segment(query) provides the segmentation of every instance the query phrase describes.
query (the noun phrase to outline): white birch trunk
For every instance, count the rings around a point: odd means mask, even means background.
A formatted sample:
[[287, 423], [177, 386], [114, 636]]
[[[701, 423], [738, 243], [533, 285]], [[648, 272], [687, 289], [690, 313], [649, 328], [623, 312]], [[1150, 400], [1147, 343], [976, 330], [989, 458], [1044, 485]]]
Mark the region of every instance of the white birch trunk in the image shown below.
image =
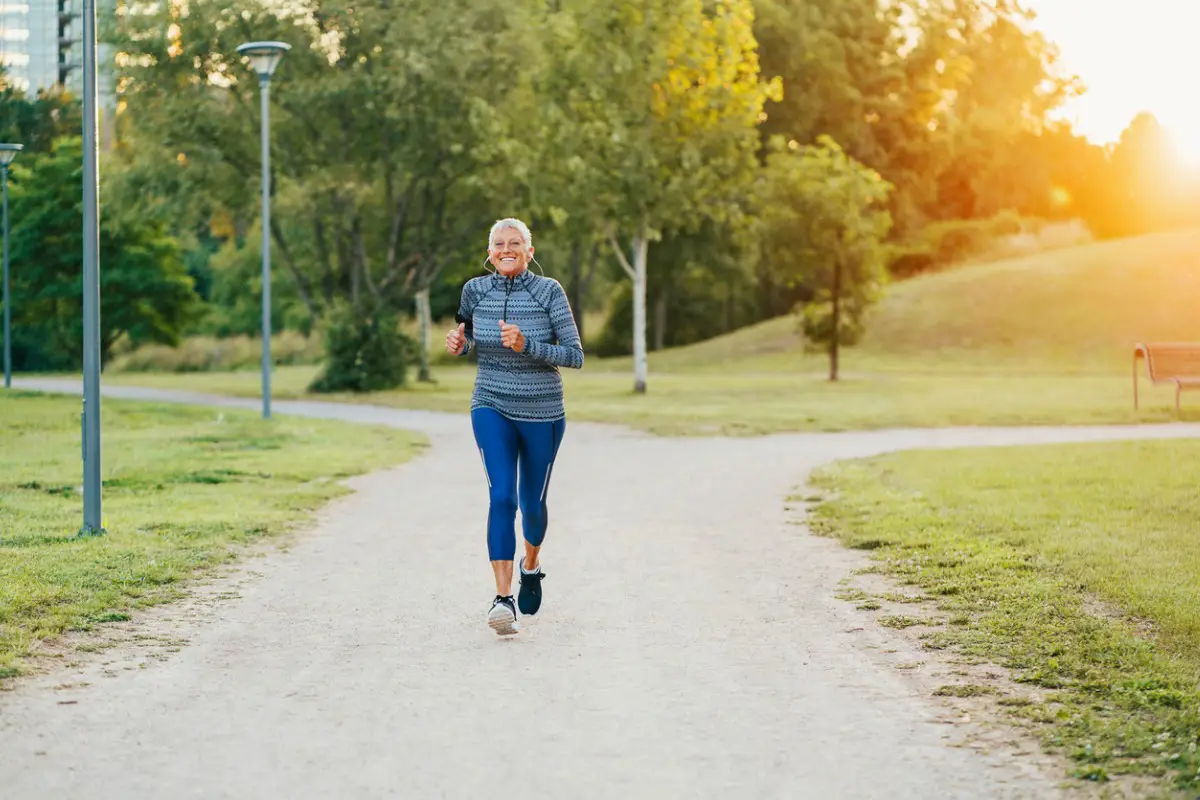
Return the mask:
[[415, 296], [416, 314], [419, 328], [418, 337], [418, 347], [420, 356], [418, 380], [422, 382], [430, 382], [430, 337], [431, 323], [430, 290], [426, 288], [418, 291]]
[[633, 240], [633, 337], [634, 387], [635, 393], [645, 393], [647, 389], [647, 335], [646, 312], [647, 267], [648, 241], [643, 224]]

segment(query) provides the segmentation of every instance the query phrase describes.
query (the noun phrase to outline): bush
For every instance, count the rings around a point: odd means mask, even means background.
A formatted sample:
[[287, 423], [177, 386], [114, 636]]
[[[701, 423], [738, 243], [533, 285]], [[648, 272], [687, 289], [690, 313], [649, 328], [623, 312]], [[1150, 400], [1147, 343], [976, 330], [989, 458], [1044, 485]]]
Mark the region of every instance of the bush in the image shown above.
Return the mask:
[[[261, 339], [244, 336], [218, 338], [207, 336], [186, 337], [176, 348], [163, 345], [143, 346], [117, 356], [106, 369], [113, 372], [206, 372], [233, 371], [257, 367], [261, 362]], [[306, 336], [294, 331], [283, 331], [273, 335], [271, 342], [271, 360], [274, 365], [314, 364], [320, 361], [323, 349], [319, 338]]]
[[1083, 243], [1091, 239], [1090, 233], [1079, 223], [1050, 223], [1036, 218], [1024, 218], [1014, 211], [1005, 210], [988, 219], [948, 220], [933, 223], [924, 228], [915, 239], [889, 246], [888, 263], [889, 273], [899, 280], [969, 262], [1021, 256], [1063, 246]]
[[405, 385], [407, 361], [416, 351], [416, 342], [401, 332], [396, 316], [389, 312], [380, 310], [370, 314], [362, 314], [346, 303], [336, 307], [330, 316], [325, 338], [327, 361], [325, 368], [309, 387], [310, 392], [325, 393], [344, 391], [365, 392], [397, 388]]
[[898, 279], [910, 278], [935, 269], [937, 264], [932, 248], [928, 245], [923, 243], [905, 245], [893, 245], [887, 248], [887, 259], [889, 275]]

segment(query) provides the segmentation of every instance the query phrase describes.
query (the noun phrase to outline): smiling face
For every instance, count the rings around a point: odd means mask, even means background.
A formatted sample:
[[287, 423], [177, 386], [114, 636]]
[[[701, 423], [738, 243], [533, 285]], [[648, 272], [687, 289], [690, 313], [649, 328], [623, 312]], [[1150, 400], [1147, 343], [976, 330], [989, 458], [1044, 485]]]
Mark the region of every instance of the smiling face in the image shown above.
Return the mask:
[[489, 260], [501, 274], [507, 277], [518, 274], [526, 268], [529, 261], [533, 254], [533, 248], [526, 246], [520, 231], [512, 227], [505, 227], [496, 231], [492, 238], [489, 249]]

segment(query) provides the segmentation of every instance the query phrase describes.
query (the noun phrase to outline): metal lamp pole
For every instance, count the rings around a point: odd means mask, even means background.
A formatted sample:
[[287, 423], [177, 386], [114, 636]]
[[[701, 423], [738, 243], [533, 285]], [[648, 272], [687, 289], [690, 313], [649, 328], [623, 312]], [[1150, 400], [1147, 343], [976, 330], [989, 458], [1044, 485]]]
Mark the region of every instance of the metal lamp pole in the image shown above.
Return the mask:
[[262, 419], [270, 419], [271, 390], [270, 379], [271, 369], [270, 348], [271, 336], [270, 283], [270, 230], [269, 107], [269, 85], [270, 79], [283, 56], [291, 47], [286, 43], [274, 41], [245, 43], [237, 48], [237, 52], [248, 57], [259, 78], [260, 90], [261, 122], [260, 128], [261, 144], [262, 242], [261, 246], [262, 270]]
[[100, 373], [101, 369], [100, 320], [98, 171], [97, 56], [96, 0], [82, 0], [83, 77], [83, 143], [82, 166], [83, 256], [82, 266], [83, 276], [83, 501], [84, 507], [82, 536], [103, 535], [102, 516]]
[[4, 301], [3, 312], [4, 340], [4, 373], [5, 389], [11, 388], [11, 297], [9, 251], [8, 181], [8, 166], [23, 148], [22, 144], [0, 144], [0, 183], [3, 200], [3, 285], [2, 289]]

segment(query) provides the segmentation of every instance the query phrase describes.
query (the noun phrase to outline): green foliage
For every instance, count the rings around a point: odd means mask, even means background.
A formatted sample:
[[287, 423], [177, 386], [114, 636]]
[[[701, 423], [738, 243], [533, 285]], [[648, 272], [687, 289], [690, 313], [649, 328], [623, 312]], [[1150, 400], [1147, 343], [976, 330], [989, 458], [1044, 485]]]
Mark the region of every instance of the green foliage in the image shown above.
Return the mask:
[[887, 246], [888, 273], [893, 277], [902, 279], [991, 257], [1003, 257], [1021, 249], [1007, 242], [1026, 233], [1035, 237], [1047, 228], [1044, 220], [1024, 219], [1011, 210], [1005, 210], [990, 218], [945, 220], [929, 224], [917, 235], [907, 242]]
[[[415, 293], [428, 289], [435, 318], [454, 311], [463, 280], [479, 272], [483, 233], [494, 219], [514, 213], [532, 223], [541, 261], [563, 281], [578, 315], [613, 298], [613, 318], [600, 343], [606, 353], [638, 348], [614, 325], [645, 320], [646, 350], [686, 342], [807, 305], [812, 336], [855, 337], [868, 302], [847, 301], [847, 326], [822, 323], [821, 307], [834, 305], [809, 278], [790, 277], [754, 259], [756, 177], [770, 136], [812, 147], [823, 133], [894, 188], [883, 203], [893, 222], [887, 256], [892, 276], [909, 277], [991, 251], [997, 213], [1061, 221], [1083, 219], [1100, 236], [1122, 235], [1194, 220], [1200, 195], [1166, 179], [1170, 163], [1152, 124], [1139, 120], [1111, 157], [1047, 115], [1078, 88], [1018, 3], [977, 0], [931, 3], [914, 0], [612, 0], [368, 0], [321, 0], [286, 14], [257, 0], [233, 0], [178, 12], [169, 5], [115, 18], [104, 38], [130, 57], [118, 70], [127, 111], [119, 115], [116, 160], [106, 160], [106, 206], [139, 217], [169, 220], [206, 311], [187, 331], [218, 336], [258, 333], [258, 86], [236, 49], [250, 31], [293, 44], [272, 81], [273, 324], [308, 333], [341, 301], [412, 314]], [[629, 272], [639, 276], [631, 293], [611, 291]], [[51, 114], [21, 105], [23, 118], [50, 120]]]
[[29, 98], [6, 81], [2, 66], [0, 66], [0, 142], [24, 144], [24, 148], [18, 159], [24, 159], [34, 154], [51, 152], [56, 139], [73, 134], [80, 130], [82, 119], [80, 102], [66, 91], [55, 89], [41, 91], [36, 98]]
[[[20, 337], [14, 335], [14, 359], [29, 369], [78, 365], [82, 332], [82, 253], [81, 142], [77, 137], [58, 141], [52, 152], [13, 163], [10, 196], [12, 226], [13, 326], [23, 330]], [[191, 279], [186, 273], [178, 242], [167, 233], [166, 225], [155, 219], [123, 214], [118, 211], [100, 214], [101, 358], [107, 363], [116, 339], [126, 336], [134, 345], [151, 342], [174, 344], [197, 306]], [[19, 352], [21, 343], [35, 340], [39, 350]]]
[[[729, 233], [729, 228], [709, 223], [693, 234], [671, 233], [650, 247], [655, 268], [648, 276], [648, 336], [650, 352], [683, 346], [729, 332], [758, 319], [758, 298], [749, 256]], [[624, 279], [609, 294], [603, 330], [591, 348], [599, 357], [632, 353], [632, 285]]]
[[[302, 16], [283, 15], [255, 0], [235, 0], [231, 3], [195, 6], [182, 16], [169, 7], [121, 18], [107, 36], [116, 48], [135, 55], [121, 72], [134, 123], [126, 129], [124, 154], [142, 185], [186, 189], [204, 201], [178, 206], [190, 225], [209, 225], [240, 248], [258, 215], [258, 85], [246, 62], [234, 52], [249, 31], [294, 45], [272, 80], [273, 250], [281, 285], [308, 314], [285, 310], [286, 325], [319, 320], [339, 302], [382, 306], [394, 312], [411, 308], [413, 293], [430, 286], [445, 269], [482, 254], [487, 226], [501, 213], [490, 199], [501, 193], [520, 210], [522, 177], [533, 165], [518, 139], [531, 116], [522, 64], [527, 46], [524, 4], [492, 0], [408, 0], [404, 2], [324, 0], [309, 6]], [[215, 317], [211, 332], [248, 332], [250, 293], [226, 295], [215, 277], [216, 304], [231, 308]], [[252, 247], [226, 257], [251, 261]]]
[[[206, 272], [209, 282], [209, 295], [205, 314], [193, 328], [196, 333], [220, 337], [241, 336], [260, 336], [262, 329], [262, 272], [260, 227], [254, 225], [240, 247], [234, 240], [226, 241], [206, 262]], [[298, 290], [293, 274], [280, 266], [277, 250], [273, 250], [271, 281], [271, 317], [273, 334], [287, 330], [296, 331], [306, 336], [310, 334], [316, 322]]]
[[405, 385], [407, 364], [416, 347], [416, 342], [400, 331], [396, 317], [385, 310], [365, 314], [347, 304], [338, 305], [328, 319], [325, 344], [327, 361], [323, 371], [311, 384], [310, 391], [321, 393], [344, 392], [366, 392], [391, 389]]
[[830, 345], [831, 379], [837, 380], [837, 345], [854, 343], [861, 333], [865, 311], [876, 298], [886, 276], [882, 243], [892, 224], [889, 214], [882, 209], [892, 188], [875, 172], [850, 159], [837, 143], [827, 137], [820, 137], [816, 146], [786, 146], [780, 137], [772, 140], [756, 200], [761, 229], [761, 255], [769, 269], [788, 283], [804, 282], [813, 287], [814, 297], [803, 309], [801, 323], [809, 343]]

